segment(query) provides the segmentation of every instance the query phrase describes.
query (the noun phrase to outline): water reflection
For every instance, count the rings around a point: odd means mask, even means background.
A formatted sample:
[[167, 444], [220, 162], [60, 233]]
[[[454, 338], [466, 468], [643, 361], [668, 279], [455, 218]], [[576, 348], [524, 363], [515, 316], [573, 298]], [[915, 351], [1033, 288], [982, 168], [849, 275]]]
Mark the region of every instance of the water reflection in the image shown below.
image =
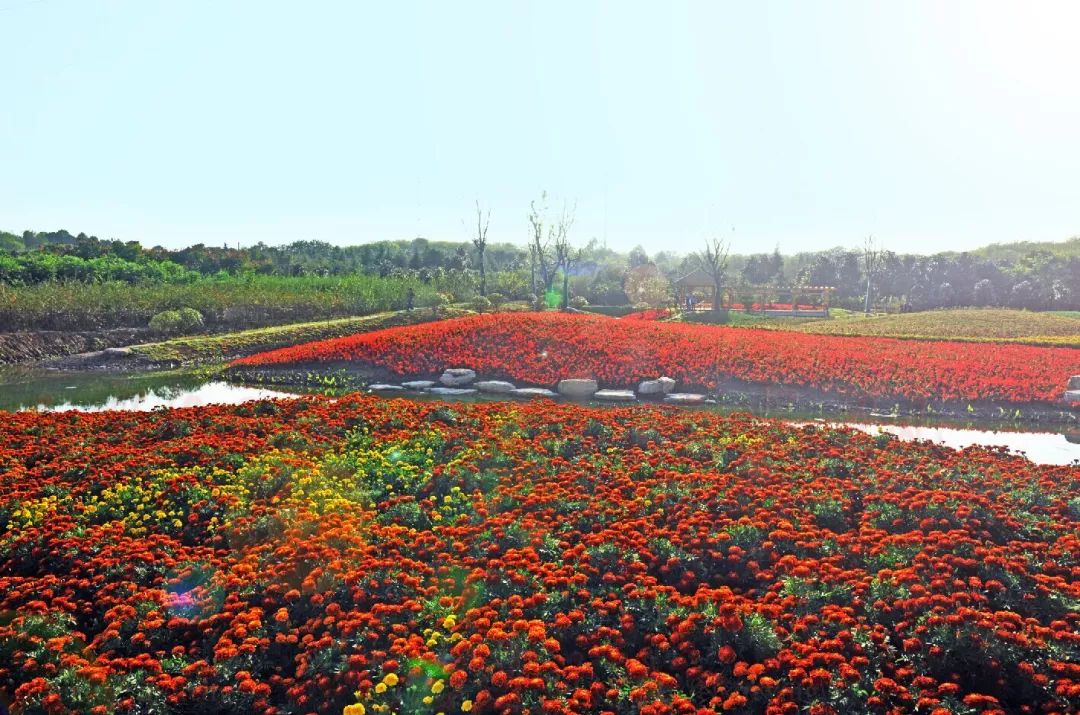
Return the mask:
[[111, 396], [102, 403], [89, 406], [66, 402], [50, 406], [40, 405], [36, 408], [43, 411], [63, 411], [78, 410], [88, 412], [112, 410], [137, 411], [147, 411], [160, 407], [191, 407], [214, 404], [237, 404], [253, 400], [289, 397], [295, 397], [296, 394], [267, 389], [232, 385], [223, 381], [211, 381], [198, 386], [193, 389], [164, 387], [152, 388], [141, 394], [122, 399]]
[[851, 427], [873, 434], [885, 432], [904, 440], [924, 440], [934, 442], [955, 449], [961, 449], [972, 446], [1005, 447], [1014, 453], [1023, 454], [1031, 461], [1040, 464], [1067, 465], [1080, 460], [1080, 443], [1076, 433], [1028, 432], [1002, 431], [920, 425], [880, 424], [824, 421], [824, 423]]
[[89, 411], [116, 410], [150, 410], [156, 407], [175, 407], [222, 403], [233, 404], [254, 399], [291, 396], [286, 392], [233, 385], [198, 373], [149, 373], [67, 372], [9, 368], [0, 371], [0, 410], [12, 411], [34, 409], [45, 411], [82, 410]]

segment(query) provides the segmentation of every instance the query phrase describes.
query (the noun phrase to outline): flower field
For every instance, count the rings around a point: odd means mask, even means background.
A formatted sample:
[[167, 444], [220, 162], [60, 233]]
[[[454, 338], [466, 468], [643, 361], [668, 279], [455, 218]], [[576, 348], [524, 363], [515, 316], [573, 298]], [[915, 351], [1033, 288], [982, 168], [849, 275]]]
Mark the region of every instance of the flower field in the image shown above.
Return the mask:
[[0, 697], [16, 712], [529, 713], [885, 713], [1076, 712], [1080, 705], [1080, 467], [1041, 467], [994, 450], [960, 451], [840, 430], [657, 407], [598, 409], [547, 402], [447, 404], [350, 396], [142, 413], [6, 413], [0, 427]]
[[433, 374], [449, 366], [470, 366], [485, 375], [502, 376], [547, 386], [567, 377], [595, 377], [608, 386], [634, 386], [638, 381], [666, 373], [686, 386], [714, 388], [724, 379], [734, 378], [752, 383], [797, 385], [843, 396], [903, 399], [917, 401], [993, 401], [1019, 404], [1059, 399], [1069, 376], [1080, 372], [1080, 351], [1064, 348], [862, 337], [819, 336], [801, 333], [607, 318], [602, 316], [553, 313], [486, 314], [376, 332], [285, 348], [237, 360], [234, 365], [268, 365], [315, 361], [358, 360], [376, 364], [401, 375]]

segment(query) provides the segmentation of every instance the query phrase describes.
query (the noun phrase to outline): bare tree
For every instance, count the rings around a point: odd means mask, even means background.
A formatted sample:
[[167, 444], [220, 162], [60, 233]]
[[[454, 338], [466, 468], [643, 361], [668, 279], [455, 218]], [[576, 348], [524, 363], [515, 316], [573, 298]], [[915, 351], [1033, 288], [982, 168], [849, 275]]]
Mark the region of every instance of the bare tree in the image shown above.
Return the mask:
[[472, 242], [477, 251], [479, 264], [480, 280], [480, 294], [485, 297], [487, 288], [486, 279], [486, 265], [485, 257], [487, 241], [487, 236], [490, 219], [490, 208], [487, 212], [486, 217], [482, 212], [477, 199], [476, 204], [477, 223], [476, 236]]
[[546, 200], [547, 196], [546, 191], [541, 194], [541, 205], [538, 209], [535, 200], [530, 202], [530, 212], [528, 216], [532, 232], [530, 244], [531, 259], [535, 266], [539, 268], [544, 293], [550, 290], [554, 277], [555, 262], [550, 243], [550, 235], [545, 230], [546, 215], [547, 211]]
[[531, 242], [528, 247], [529, 249], [529, 255], [530, 277], [529, 288], [534, 294], [536, 291], [536, 248]]
[[864, 313], [869, 316], [871, 305], [872, 283], [880, 271], [883, 261], [885, 252], [882, 246], [870, 235], [865, 239], [863, 249], [863, 267], [866, 278], [866, 287], [864, 305]]
[[576, 207], [568, 207], [564, 204], [561, 214], [555, 222], [549, 223], [547, 216], [546, 191], [541, 196], [542, 205], [538, 207], [535, 201], [530, 202], [529, 220], [532, 232], [530, 244], [530, 261], [539, 271], [545, 295], [551, 291], [559, 269], [563, 268], [569, 256], [568, 232], [573, 224]]
[[730, 254], [730, 242], [720, 237], [714, 237], [706, 240], [704, 250], [692, 255], [698, 265], [711, 279], [714, 287], [713, 304], [713, 312], [720, 312], [720, 299]]
[[571, 245], [568, 237], [569, 231], [573, 224], [576, 205], [568, 210], [565, 205], [558, 221], [550, 228], [550, 236], [555, 258], [555, 265], [561, 269], [563, 276], [562, 305], [563, 311], [569, 307], [569, 276], [580, 262], [583, 253], [581, 249], [574, 249]]

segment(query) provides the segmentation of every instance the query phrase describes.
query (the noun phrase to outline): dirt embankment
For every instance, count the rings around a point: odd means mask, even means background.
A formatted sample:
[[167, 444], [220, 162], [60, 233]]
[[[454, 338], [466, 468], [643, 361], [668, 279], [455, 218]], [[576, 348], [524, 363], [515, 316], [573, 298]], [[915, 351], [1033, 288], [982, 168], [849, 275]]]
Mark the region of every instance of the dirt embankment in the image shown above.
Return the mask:
[[146, 340], [149, 333], [146, 329], [129, 328], [99, 331], [70, 332], [66, 331], [29, 331], [0, 333], [0, 365], [8, 365], [34, 362], [137, 343]]

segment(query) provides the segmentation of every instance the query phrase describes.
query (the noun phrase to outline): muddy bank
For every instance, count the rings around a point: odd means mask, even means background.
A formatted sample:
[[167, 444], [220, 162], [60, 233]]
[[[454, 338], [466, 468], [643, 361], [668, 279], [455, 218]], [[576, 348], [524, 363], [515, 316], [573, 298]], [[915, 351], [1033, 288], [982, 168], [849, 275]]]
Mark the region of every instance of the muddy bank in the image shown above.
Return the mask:
[[[678, 385], [676, 391], [703, 392], [718, 405], [742, 408], [755, 412], [811, 414], [857, 418], [861, 416], [941, 418], [1001, 425], [1080, 425], [1080, 408], [1054, 403], [1016, 403], [936, 401], [917, 403], [904, 399], [845, 396], [797, 386], [751, 383], [727, 379], [712, 389], [697, 385]], [[289, 365], [232, 367], [225, 370], [224, 376], [231, 381], [262, 385], [297, 386], [342, 389], [361, 388], [374, 383], [399, 383], [405, 380], [438, 380], [438, 374], [416, 375], [398, 375], [383, 367], [357, 361], [302, 363]], [[504, 374], [483, 374], [479, 379], [509, 380], [521, 387], [542, 387], [551, 389], [554, 385], [531, 385]], [[653, 401], [639, 396], [641, 402]]]
[[[362, 388], [372, 383], [400, 381], [406, 379], [383, 367], [355, 361], [340, 361], [329, 363], [298, 363], [287, 366], [252, 366], [228, 367], [221, 373], [225, 378], [233, 382], [263, 385], [274, 385], [300, 387]], [[421, 377], [413, 379], [426, 379]]]
[[81, 353], [47, 361], [43, 366], [53, 369], [70, 370], [96, 369], [113, 371], [174, 369], [199, 365], [218, 365], [239, 357], [304, 343], [342, 337], [392, 327], [427, 322], [466, 315], [468, 311], [451, 308], [420, 309], [382, 313], [309, 323], [289, 324], [229, 333], [207, 334], [178, 337], [147, 343], [134, 344], [125, 349], [108, 349]]
[[37, 362], [132, 344], [145, 340], [149, 335], [149, 330], [138, 328], [126, 328], [111, 330], [75, 332], [61, 331], [28, 331], [0, 333], [0, 365], [11, 365]]

